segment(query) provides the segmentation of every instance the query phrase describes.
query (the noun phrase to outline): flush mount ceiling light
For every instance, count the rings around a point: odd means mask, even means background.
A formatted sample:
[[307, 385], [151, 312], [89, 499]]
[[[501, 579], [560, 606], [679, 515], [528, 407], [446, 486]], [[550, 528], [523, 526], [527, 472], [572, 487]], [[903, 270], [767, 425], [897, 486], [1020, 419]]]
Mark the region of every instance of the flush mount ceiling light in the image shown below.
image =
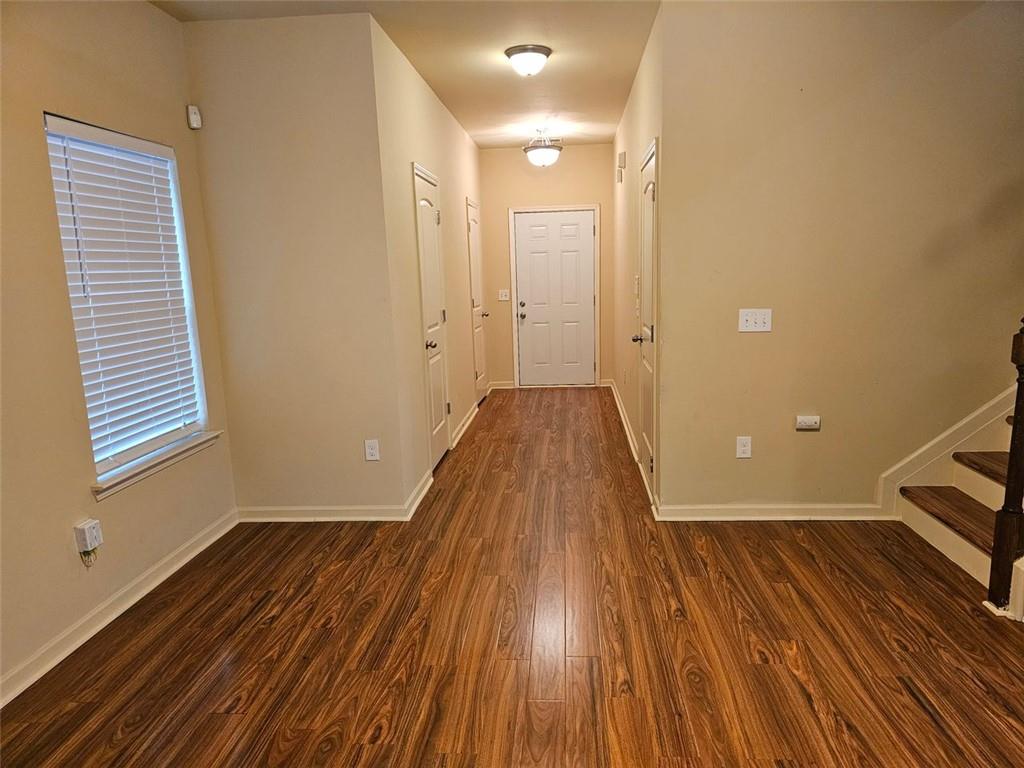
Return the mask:
[[548, 58], [552, 54], [552, 49], [546, 46], [534, 44], [512, 46], [504, 52], [516, 72], [520, 75], [526, 77], [535, 75], [543, 69]]
[[560, 139], [552, 139], [538, 132], [538, 136], [529, 142], [523, 149], [530, 163], [538, 167], [545, 167], [553, 165], [558, 159], [563, 148]]

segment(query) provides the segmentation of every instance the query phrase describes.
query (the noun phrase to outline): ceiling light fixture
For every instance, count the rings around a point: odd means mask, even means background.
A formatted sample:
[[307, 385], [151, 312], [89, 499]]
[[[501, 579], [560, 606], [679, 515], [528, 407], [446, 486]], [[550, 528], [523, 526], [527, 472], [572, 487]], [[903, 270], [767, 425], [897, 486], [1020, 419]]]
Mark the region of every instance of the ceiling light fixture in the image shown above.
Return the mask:
[[522, 148], [530, 163], [538, 167], [547, 167], [552, 165], [559, 159], [562, 148], [561, 139], [553, 139], [546, 136], [539, 130], [537, 136]]
[[533, 44], [512, 46], [504, 51], [515, 71], [520, 75], [526, 77], [535, 75], [543, 69], [548, 58], [552, 54], [552, 49], [546, 46]]

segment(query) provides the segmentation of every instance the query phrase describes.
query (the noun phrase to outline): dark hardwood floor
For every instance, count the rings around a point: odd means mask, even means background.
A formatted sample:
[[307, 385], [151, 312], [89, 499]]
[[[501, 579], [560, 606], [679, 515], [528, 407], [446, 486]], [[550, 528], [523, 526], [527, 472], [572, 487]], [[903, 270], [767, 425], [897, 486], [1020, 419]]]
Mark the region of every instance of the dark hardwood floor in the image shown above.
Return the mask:
[[533, 766], [671, 768], [706, 766], [1021, 766], [1024, 762], [1024, 626], [990, 616], [981, 606], [985, 590], [898, 523], [654, 523], [608, 389], [549, 389], [494, 392], [458, 448], [442, 463], [428, 497], [410, 523], [243, 524], [234, 529], [2, 710], [3, 766], [451, 766]]

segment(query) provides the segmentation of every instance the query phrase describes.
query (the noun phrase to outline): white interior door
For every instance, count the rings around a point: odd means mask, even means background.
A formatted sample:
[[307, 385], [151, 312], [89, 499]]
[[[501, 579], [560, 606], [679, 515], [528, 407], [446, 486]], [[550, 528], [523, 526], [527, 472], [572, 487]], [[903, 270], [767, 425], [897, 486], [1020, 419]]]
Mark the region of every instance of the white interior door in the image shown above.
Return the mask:
[[482, 267], [482, 248], [479, 204], [467, 199], [467, 228], [470, 266], [473, 346], [476, 395], [477, 403], [487, 395], [487, 375], [484, 321], [489, 315], [484, 306]]
[[519, 384], [524, 385], [548, 385], [595, 384], [595, 364], [595, 219], [593, 210], [546, 212], [515, 213], [516, 304], [513, 308], [518, 338]]
[[440, 243], [440, 211], [437, 179], [417, 165], [414, 171], [418, 244], [421, 280], [423, 323], [423, 336], [428, 402], [428, 422], [431, 463], [435, 466], [450, 446], [447, 397], [447, 372], [445, 328], [446, 316], [444, 301], [442, 258]]
[[639, 445], [641, 466], [651, 492], [655, 490], [656, 371], [657, 349], [655, 342], [656, 296], [657, 213], [656, 202], [656, 154], [653, 146], [641, 168], [640, 230], [641, 234], [640, 261], [640, 305], [639, 354], [640, 428]]

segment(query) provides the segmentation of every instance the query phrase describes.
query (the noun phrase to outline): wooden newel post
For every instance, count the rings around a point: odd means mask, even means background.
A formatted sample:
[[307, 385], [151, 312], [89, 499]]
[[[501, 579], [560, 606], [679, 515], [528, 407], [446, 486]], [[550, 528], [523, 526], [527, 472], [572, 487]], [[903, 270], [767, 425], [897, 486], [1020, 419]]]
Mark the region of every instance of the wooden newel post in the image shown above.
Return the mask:
[[988, 595], [988, 601], [998, 608], [1006, 608], [1009, 602], [1014, 561], [1024, 553], [1024, 514], [1021, 509], [1024, 496], [1024, 319], [1022, 319], [1022, 327], [1013, 338], [1011, 361], [1017, 369], [1017, 388], [1004, 504], [997, 513], [992, 556]]

